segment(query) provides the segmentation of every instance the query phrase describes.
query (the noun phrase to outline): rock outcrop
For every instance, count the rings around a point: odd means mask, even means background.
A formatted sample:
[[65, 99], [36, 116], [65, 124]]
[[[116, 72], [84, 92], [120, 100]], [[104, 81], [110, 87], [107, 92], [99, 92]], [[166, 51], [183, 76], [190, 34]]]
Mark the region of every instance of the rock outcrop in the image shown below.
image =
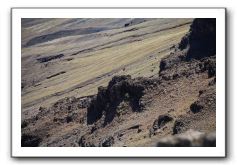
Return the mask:
[[[201, 59], [210, 57], [216, 55], [216, 20], [212, 18], [207, 18], [205, 19], [195, 19], [190, 27], [189, 33], [183, 37], [175, 52], [172, 53], [168, 56], [162, 59], [160, 63], [160, 72], [166, 69], [171, 67], [176, 64], [178, 64], [183, 61], [197, 60], [201, 60]], [[215, 63], [208, 61], [212, 68], [214, 67]], [[206, 69], [210, 68], [208, 64], [207, 63], [205, 69]], [[215, 72], [214, 70], [210, 72]]]
[[188, 51], [186, 56], [186, 60], [197, 59], [201, 59], [207, 57], [214, 56], [216, 53], [216, 19], [214, 18], [206, 18], [204, 19], [195, 19], [192, 24], [190, 28], [190, 31], [187, 37], [186, 37], [188, 41], [187, 42]]
[[88, 124], [92, 124], [101, 118], [104, 113], [105, 115], [105, 124], [111, 122], [117, 113], [117, 108], [121, 102], [125, 101], [129, 102], [129, 104], [134, 112], [139, 112], [143, 110], [143, 106], [144, 106], [141, 101], [141, 99], [144, 94], [145, 89], [149, 87], [150, 86], [157, 85], [157, 81], [145, 78], [141, 78], [131, 79], [131, 76], [127, 75], [122, 75], [124, 76], [115, 76], [109, 83], [107, 88], [103, 87], [99, 87], [98, 89], [98, 93], [96, 97], [94, 97], [88, 109], [87, 114], [87, 122]]

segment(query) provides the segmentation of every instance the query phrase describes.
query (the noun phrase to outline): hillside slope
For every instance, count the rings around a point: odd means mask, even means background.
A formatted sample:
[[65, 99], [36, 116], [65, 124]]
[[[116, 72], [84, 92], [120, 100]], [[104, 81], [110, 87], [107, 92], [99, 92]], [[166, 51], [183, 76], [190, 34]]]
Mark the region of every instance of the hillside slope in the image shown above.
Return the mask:
[[173, 45], [178, 43], [184, 34], [186, 34], [192, 19], [137, 19], [22, 19], [22, 105], [23, 111], [31, 113], [36, 111], [40, 106], [48, 107], [60, 99], [73, 96], [80, 97], [92, 95], [96, 94], [98, 86], [106, 86], [113, 76], [118, 75], [128, 74], [134, 77], [142, 76], [149, 77], [156, 74], [159, 70], [159, 59], [169, 54]]
[[[174, 42], [153, 42], [154, 50], [161, 51], [160, 43], [163, 43], [168, 49], [162, 59], [155, 59], [156, 63], [152, 65], [159, 68], [150, 74], [146, 73], [140, 76], [133, 76], [134, 67], [124, 75], [118, 74], [112, 75], [108, 84], [99, 87], [96, 95], [77, 97], [76, 95], [72, 97], [65, 97], [58, 101], [47, 107], [40, 107], [37, 113], [30, 114], [22, 121], [22, 146], [100, 146], [104, 147], [113, 146], [215, 146], [216, 115], [215, 111], [216, 107], [216, 73], [215, 43], [216, 30], [215, 19], [195, 19], [190, 27], [188, 33], [173, 31], [174, 37], [170, 31], [164, 36], [167, 40], [167, 36], [171, 37], [169, 41], [176, 41]], [[135, 53], [139, 56], [143, 51], [148, 52], [152, 47], [147, 48], [146, 42], [138, 46], [143, 50]], [[146, 68], [146, 62], [138, 64]], [[176, 38], [177, 33], [185, 37]], [[154, 40], [160, 37], [161, 34], [154, 37]], [[133, 25], [138, 26], [144, 23]], [[175, 29], [180, 28], [176, 25]]]

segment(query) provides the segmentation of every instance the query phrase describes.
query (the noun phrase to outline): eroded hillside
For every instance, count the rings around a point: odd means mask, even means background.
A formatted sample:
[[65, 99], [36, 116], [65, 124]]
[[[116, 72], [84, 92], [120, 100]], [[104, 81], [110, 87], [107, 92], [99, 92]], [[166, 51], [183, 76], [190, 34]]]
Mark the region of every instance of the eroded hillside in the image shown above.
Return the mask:
[[140, 76], [149, 77], [157, 74], [159, 70], [159, 62], [161, 58], [169, 54], [173, 48], [187, 32], [191, 23], [192, 19], [23, 19], [22, 23], [22, 107], [24, 112], [28, 111], [30, 113], [34, 112], [41, 106], [48, 107], [59, 99], [72, 96], [79, 97], [87, 96], [96, 94], [98, 86], [106, 86], [113, 76], [128, 74], [134, 78]]
[[[43, 31], [36, 35], [32, 41], [27, 34], [23, 40], [23, 56], [26, 66], [32, 65], [32, 70], [36, 69], [40, 76], [35, 78], [36, 84], [40, 84], [35, 87], [27, 81], [32, 79], [27, 77], [27, 68], [25, 72], [25, 85], [22, 89], [24, 117], [22, 123], [22, 146], [108, 146], [215, 146], [216, 112], [216, 87], [215, 83], [216, 79], [215, 36], [215, 19], [197, 19], [193, 20], [183, 19], [138, 19], [132, 20], [122, 19], [115, 24], [112, 20], [111, 26], [102, 21], [100, 27], [98, 22], [94, 23], [102, 31], [82, 35], [82, 30], [73, 30], [73, 35], [64, 36], [60, 39], [50, 36], [50, 40], [37, 37], [45, 35]], [[54, 35], [59, 33], [50, 31], [45, 20], [38, 20], [33, 24], [34, 29], [38, 25], [45, 26], [46, 31]], [[54, 50], [57, 44], [58, 52], [52, 56], [36, 55], [42, 51], [49, 52]], [[94, 21], [87, 20], [89, 25], [82, 23], [85, 29], [90, 29]], [[55, 26], [64, 24], [58, 20], [51, 20], [56, 21]], [[42, 86], [52, 85], [52, 89], [48, 87], [43, 91]], [[25, 26], [33, 26], [27, 20]], [[72, 25], [76, 22], [81, 20], [71, 20]], [[57, 73], [51, 73], [57, 69]], [[72, 27], [67, 24], [68, 29]], [[30, 60], [35, 60], [34, 64]], [[37, 40], [41, 41], [35, 44]]]

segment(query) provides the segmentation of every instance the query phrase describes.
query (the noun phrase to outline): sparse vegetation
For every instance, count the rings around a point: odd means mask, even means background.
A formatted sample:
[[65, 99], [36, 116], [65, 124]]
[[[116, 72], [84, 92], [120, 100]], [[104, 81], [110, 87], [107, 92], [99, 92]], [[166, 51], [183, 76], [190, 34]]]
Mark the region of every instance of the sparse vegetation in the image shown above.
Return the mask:
[[[23, 24], [22, 35], [22, 133], [21, 145], [25, 147], [48, 146], [110, 147], [123, 146], [156, 146], [160, 147], [169, 146], [215, 146], [216, 112], [216, 66], [214, 36], [215, 23], [213, 19], [156, 19], [89, 19], [43, 19], [38, 25], [27, 21], [27, 25]], [[71, 28], [77, 29], [81, 28], [85, 30], [75, 31]], [[40, 25], [41, 31], [35, 31]], [[209, 41], [211, 43], [203, 45]]]

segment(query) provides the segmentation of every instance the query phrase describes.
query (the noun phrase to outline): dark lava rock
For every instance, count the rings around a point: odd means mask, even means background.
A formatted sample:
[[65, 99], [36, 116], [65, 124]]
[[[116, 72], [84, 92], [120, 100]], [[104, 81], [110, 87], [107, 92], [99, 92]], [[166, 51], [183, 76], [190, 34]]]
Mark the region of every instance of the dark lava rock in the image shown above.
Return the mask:
[[184, 132], [186, 130], [184, 122], [180, 121], [181, 120], [176, 120], [174, 124], [173, 130], [173, 134], [178, 134]]
[[21, 146], [24, 147], [38, 147], [41, 141], [42, 141], [40, 137], [33, 135], [23, 134], [21, 138]]
[[[167, 81], [172, 79], [176, 79], [180, 77], [188, 77], [194, 73], [197, 73], [207, 71], [209, 78], [215, 76], [216, 72], [216, 58], [215, 60], [216, 52], [216, 19], [208, 18], [200, 18], [194, 20], [187, 35], [182, 38], [178, 46], [179, 49], [176, 50], [166, 57], [162, 58], [160, 64], [160, 68], [159, 75], [162, 79]], [[182, 67], [178, 66], [183, 62], [186, 62], [186, 69], [182, 71]], [[170, 69], [171, 70], [175, 68], [173, 67], [177, 67], [175, 74], [171, 75]], [[187, 62], [192, 61], [190, 60], [194, 61], [191, 66], [188, 66]], [[195, 62], [199, 64], [201, 67], [195, 66]]]
[[153, 126], [154, 131], [161, 128], [162, 127], [167, 123], [173, 120], [173, 118], [168, 114], [164, 114], [166, 115], [161, 115], [154, 121]]
[[[196, 20], [195, 18], [190, 28], [189, 33], [182, 38], [178, 46], [179, 50], [162, 59], [160, 63], [160, 73], [164, 70], [168, 68], [169, 68], [175, 64], [177, 64], [182, 61], [189, 61], [193, 59], [199, 60], [216, 55], [216, 19], [210, 18], [197, 18]], [[213, 64], [208, 70], [208, 74], [212, 77], [215, 73], [215, 69]]]
[[141, 101], [140, 100], [141, 98], [144, 94], [144, 90], [150, 86], [152, 86], [157, 85], [157, 84], [156, 80], [154, 80], [146, 78], [141, 78], [131, 79], [131, 75], [123, 75], [121, 76], [117, 76], [113, 77], [111, 81], [109, 82], [108, 87], [99, 87], [97, 96], [93, 98], [89, 107], [88, 106], [87, 115], [87, 122], [88, 124], [92, 124], [98, 120], [102, 117], [102, 114], [105, 114], [105, 124], [111, 122], [117, 113], [117, 108], [121, 102], [125, 101], [129, 102], [130, 107], [131, 106], [132, 110], [138, 112], [142, 111], [143, 106]]
[[207, 57], [214, 56], [216, 53], [216, 19], [214, 18], [197, 18], [196, 20], [195, 18], [190, 28], [190, 30], [188, 36], [185, 36], [185, 43], [189, 43], [189, 49], [187, 53], [186, 59], [188, 60], [195, 59], [201, 59], [205, 57]]
[[191, 104], [190, 108], [191, 112], [196, 113], [200, 112], [203, 108], [202, 104], [201, 106], [200, 103], [197, 101], [195, 102], [192, 104]]
[[111, 147], [114, 143], [114, 139], [111, 135], [110, 137], [103, 139], [100, 145], [102, 147]]

